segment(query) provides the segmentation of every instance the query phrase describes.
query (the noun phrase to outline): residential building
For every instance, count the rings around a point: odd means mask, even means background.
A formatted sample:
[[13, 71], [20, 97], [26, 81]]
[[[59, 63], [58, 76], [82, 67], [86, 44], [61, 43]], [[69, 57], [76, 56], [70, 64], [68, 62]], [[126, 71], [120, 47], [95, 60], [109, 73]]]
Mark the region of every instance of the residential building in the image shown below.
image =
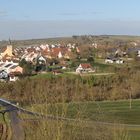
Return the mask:
[[86, 72], [84, 73], [89, 72], [95, 72], [95, 70], [93, 70], [92, 66], [88, 63], [82, 63], [84, 64], [80, 64], [76, 70], [76, 73], [83, 73]]

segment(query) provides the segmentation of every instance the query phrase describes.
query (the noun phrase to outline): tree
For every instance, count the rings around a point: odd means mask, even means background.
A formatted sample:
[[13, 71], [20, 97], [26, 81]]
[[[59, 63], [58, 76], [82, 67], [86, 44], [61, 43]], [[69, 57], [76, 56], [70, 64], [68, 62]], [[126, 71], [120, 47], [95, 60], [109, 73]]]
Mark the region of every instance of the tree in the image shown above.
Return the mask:
[[24, 59], [22, 59], [19, 63], [20, 66], [22, 67], [27, 64], [27, 61]]
[[87, 59], [87, 62], [92, 63], [94, 62], [94, 60], [93, 56], [89, 56]]
[[46, 62], [42, 60], [37, 59], [36, 61], [35, 68], [36, 73], [37, 72], [41, 71], [45, 71], [46, 69]]
[[60, 63], [59, 60], [58, 60], [54, 58], [55, 59], [52, 59], [48, 60], [48, 62], [50, 66], [55, 65]]
[[22, 59], [19, 64], [23, 69], [23, 74], [27, 75], [31, 75], [34, 70], [34, 67], [32, 63], [30, 62], [28, 62], [24, 59]]

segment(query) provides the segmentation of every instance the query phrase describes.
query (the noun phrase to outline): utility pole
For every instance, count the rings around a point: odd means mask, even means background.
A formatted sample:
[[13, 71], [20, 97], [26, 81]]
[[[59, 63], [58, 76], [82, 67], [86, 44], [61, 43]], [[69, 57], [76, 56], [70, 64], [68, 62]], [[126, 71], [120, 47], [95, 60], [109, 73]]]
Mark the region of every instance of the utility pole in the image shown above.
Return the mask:
[[132, 107], [132, 94], [130, 90], [129, 99], [129, 108], [131, 111]]
[[129, 108], [131, 111], [132, 107], [132, 89], [130, 84], [130, 89], [129, 93], [130, 91], [129, 96]]

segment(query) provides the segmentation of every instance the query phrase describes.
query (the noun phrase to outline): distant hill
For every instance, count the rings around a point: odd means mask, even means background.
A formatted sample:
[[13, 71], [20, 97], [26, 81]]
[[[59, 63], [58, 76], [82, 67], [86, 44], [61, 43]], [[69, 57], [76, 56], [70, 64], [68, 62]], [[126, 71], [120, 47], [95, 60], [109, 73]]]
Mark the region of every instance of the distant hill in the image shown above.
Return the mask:
[[[100, 36], [92, 35], [87, 35], [77, 36], [75, 35], [71, 37], [67, 37], [51, 38], [38, 39], [22, 40], [12, 40], [12, 45], [15, 47], [22, 47], [32, 45], [50, 44], [55, 44], [59, 43], [61, 44], [74, 43], [78, 43], [82, 45], [85, 44], [90, 44], [94, 42], [98, 42], [101, 43], [106, 42], [123, 41], [127, 42], [136, 41], [140, 42], [140, 36], [131, 36], [123, 35], [125, 36], [121, 35], [98, 35]], [[5, 46], [10, 42], [6, 41], [0, 41], [0, 47], [3, 47]]]

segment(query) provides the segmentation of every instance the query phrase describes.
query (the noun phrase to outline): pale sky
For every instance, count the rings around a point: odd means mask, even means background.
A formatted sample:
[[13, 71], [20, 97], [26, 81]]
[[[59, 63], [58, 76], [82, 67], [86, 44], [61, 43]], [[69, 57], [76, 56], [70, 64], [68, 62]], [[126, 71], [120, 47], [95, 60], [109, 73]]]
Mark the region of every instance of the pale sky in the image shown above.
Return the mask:
[[120, 34], [125, 35], [140, 35], [140, 14], [139, 16], [140, 10], [140, 0], [0, 0], [0, 40], [9, 38], [14, 39], [23, 39], [44, 38], [62, 36], [67, 36], [87, 34], [94, 34], [98, 35], [105, 34], [111, 34], [116, 35]]

